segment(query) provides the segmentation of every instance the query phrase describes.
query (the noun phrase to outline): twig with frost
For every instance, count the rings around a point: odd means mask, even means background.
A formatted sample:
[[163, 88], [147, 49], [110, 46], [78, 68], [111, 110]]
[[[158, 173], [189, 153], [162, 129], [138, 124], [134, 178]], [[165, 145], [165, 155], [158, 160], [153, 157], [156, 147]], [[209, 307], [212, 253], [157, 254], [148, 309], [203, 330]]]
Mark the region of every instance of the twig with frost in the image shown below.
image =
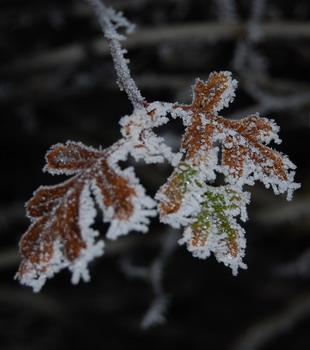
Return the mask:
[[117, 13], [111, 8], [106, 7], [102, 1], [98, 0], [87, 0], [91, 5], [96, 15], [104, 33], [104, 35], [107, 40], [113, 60], [118, 79], [117, 79], [120, 89], [124, 89], [127, 94], [129, 99], [135, 108], [142, 106], [144, 100], [135, 82], [132, 78], [128, 66], [128, 59], [125, 58], [126, 50], [121, 47], [121, 42], [127, 38], [124, 35], [120, 34], [118, 30], [122, 28], [128, 34], [133, 33], [134, 27], [121, 13]]
[[169, 303], [169, 299], [163, 287], [162, 276], [163, 273], [168, 260], [172, 254], [176, 247], [178, 235], [176, 231], [169, 230], [161, 240], [161, 247], [158, 255], [149, 266], [134, 266], [129, 259], [121, 259], [121, 266], [122, 270], [128, 277], [142, 280], [150, 284], [154, 297], [141, 322], [141, 327], [145, 329], [165, 322], [165, 314]]
[[163, 272], [169, 258], [172, 254], [176, 247], [177, 240], [178, 236], [177, 232], [171, 231], [162, 241], [162, 246], [159, 254], [150, 267], [150, 273], [149, 277], [152, 288], [154, 294], [154, 298], [149, 308], [146, 312], [142, 320], [141, 325], [142, 328], [149, 328], [156, 325], [164, 323], [166, 320], [165, 316], [169, 303], [169, 298], [165, 291], [164, 291], [162, 279]]
[[265, 72], [265, 63], [264, 59], [255, 47], [257, 43], [261, 40], [263, 36], [263, 32], [261, 26], [261, 21], [263, 17], [265, 8], [265, 0], [251, 0], [251, 4], [249, 17], [246, 23], [245, 37], [237, 43], [235, 52], [233, 60], [233, 65], [243, 79], [247, 81], [248, 73], [251, 72], [255, 73], [255, 76], [260, 75]]

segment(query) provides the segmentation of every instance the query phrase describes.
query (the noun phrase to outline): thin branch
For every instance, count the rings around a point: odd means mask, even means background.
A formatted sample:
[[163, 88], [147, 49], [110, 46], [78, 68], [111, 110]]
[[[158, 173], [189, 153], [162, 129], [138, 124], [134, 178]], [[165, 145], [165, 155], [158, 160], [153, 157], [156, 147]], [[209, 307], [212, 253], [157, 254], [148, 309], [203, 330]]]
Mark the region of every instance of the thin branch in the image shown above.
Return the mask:
[[281, 205], [278, 204], [276, 207], [273, 205], [265, 205], [264, 208], [253, 213], [255, 220], [268, 227], [287, 223], [298, 222], [302, 221], [304, 226], [306, 220], [310, 215], [310, 197], [297, 197], [292, 201], [288, 203], [284, 203]]
[[125, 40], [125, 36], [118, 33], [117, 28], [125, 28], [126, 33], [132, 32], [133, 26], [123, 17], [121, 13], [116, 13], [112, 8], [108, 8], [99, 0], [88, 0], [92, 7], [97, 17], [101, 27], [108, 42], [118, 79], [118, 83], [121, 90], [125, 90], [130, 100], [135, 108], [140, 107], [143, 105], [144, 100], [135, 82], [132, 78], [128, 66], [128, 60], [124, 56], [127, 51], [123, 49], [120, 43], [121, 40]]
[[152, 289], [154, 296], [153, 300], [150, 305], [143, 318], [140, 326], [145, 329], [165, 322], [165, 313], [168, 307], [169, 299], [163, 287], [162, 279], [162, 275], [168, 260], [176, 248], [176, 242], [178, 238], [178, 232], [169, 230], [169, 231], [165, 233], [161, 243], [161, 248], [158, 255], [149, 266], [136, 266], [132, 264], [130, 260], [125, 258], [121, 260], [121, 269], [129, 278], [136, 278], [148, 282]]
[[233, 348], [235, 350], [258, 350], [270, 343], [270, 342], [294, 327], [301, 321], [310, 314], [310, 293], [305, 295], [304, 295], [297, 298], [286, 307], [275, 315], [273, 315], [266, 319], [259, 322], [251, 327], [242, 335]]
[[256, 22], [261, 22], [262, 19], [264, 15], [265, 11], [266, 4], [266, 0], [251, 0], [251, 6], [250, 21], [253, 22], [258, 23]]
[[305, 92], [303, 93], [298, 93], [286, 96], [269, 96], [268, 98], [260, 100], [258, 98], [258, 103], [240, 110], [231, 115], [231, 118], [236, 119], [240, 119], [242, 115], [247, 115], [257, 111], [259, 111], [261, 115], [263, 115], [269, 112], [285, 110], [286, 111], [289, 109], [297, 109], [306, 106], [310, 105], [310, 92]]
[[59, 299], [49, 297], [49, 296], [41, 294], [42, 295], [36, 295], [32, 293], [27, 290], [20, 288], [14, 288], [1, 286], [0, 291], [0, 304], [9, 305], [9, 306], [13, 305], [22, 308], [26, 307], [36, 312], [47, 316], [52, 319], [57, 319], [58, 322], [64, 318], [64, 310], [65, 310], [59, 300]]
[[295, 260], [277, 267], [274, 269], [275, 274], [285, 278], [300, 277], [308, 279], [310, 278], [310, 248], [308, 248]]
[[162, 246], [159, 254], [152, 264], [150, 268], [150, 272], [149, 276], [154, 295], [154, 298], [149, 308], [145, 314], [142, 320], [141, 325], [142, 328], [146, 329], [156, 325], [161, 324], [165, 322], [165, 315], [167, 308], [169, 304], [169, 299], [163, 287], [162, 279], [162, 275], [168, 260], [176, 248], [176, 244], [178, 236], [178, 232], [174, 231], [167, 233], [162, 242]]
[[236, 4], [235, 0], [215, 0], [215, 5], [216, 3], [218, 17], [219, 21], [224, 22], [234, 22], [234, 23], [238, 21], [238, 13], [236, 8]]
[[24, 206], [21, 202], [17, 202], [8, 205], [4, 207], [0, 207], [0, 232], [6, 229], [12, 224], [16, 223], [20, 220], [24, 220]]
[[[238, 40], [244, 33], [246, 29], [246, 24], [220, 23], [213, 22], [206, 23], [193, 23], [154, 28], [140, 28], [133, 37], [129, 38], [125, 43], [126, 48], [131, 49], [152, 46], [170, 42], [185, 42], [194, 38], [198, 42], [208, 42], [213, 43], [222, 40]], [[77, 43], [71, 45], [24, 57], [6, 65], [3, 64], [0, 73], [3, 77], [17, 73], [30, 73], [34, 70], [42, 70], [57, 66], [71, 65], [78, 64], [86, 60], [88, 56], [87, 48]], [[284, 40], [301, 39], [310, 39], [310, 24], [298, 22], [294, 23], [291, 22], [261, 23], [261, 31], [263, 35], [262, 41], [278, 39]], [[89, 46], [95, 54], [102, 56], [106, 56], [110, 53], [108, 45], [100, 38], [96, 38], [91, 42]]]
[[0, 270], [2, 271], [8, 269], [15, 268], [20, 262], [20, 257], [17, 249], [15, 248], [11, 248], [6, 250], [2, 249], [0, 253]]

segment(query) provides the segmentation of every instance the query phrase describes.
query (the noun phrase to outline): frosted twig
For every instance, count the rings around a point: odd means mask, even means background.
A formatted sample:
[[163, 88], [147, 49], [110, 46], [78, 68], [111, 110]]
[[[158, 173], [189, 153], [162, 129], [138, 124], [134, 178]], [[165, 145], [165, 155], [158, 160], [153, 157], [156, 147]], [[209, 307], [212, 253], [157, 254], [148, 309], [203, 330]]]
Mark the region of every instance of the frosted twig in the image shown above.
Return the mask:
[[146, 312], [142, 320], [141, 324], [141, 328], [143, 329], [147, 329], [152, 327], [158, 325], [162, 324], [166, 322], [165, 314], [167, 310], [169, 303], [169, 299], [165, 294], [161, 294], [161, 295], [156, 296], [153, 300], [149, 308]]
[[135, 278], [148, 282], [151, 286], [154, 296], [154, 298], [143, 318], [140, 326], [145, 329], [165, 322], [165, 313], [169, 303], [169, 299], [163, 288], [162, 279], [162, 274], [169, 258], [177, 246], [176, 244], [178, 237], [177, 231], [170, 230], [162, 237], [161, 248], [159, 254], [149, 266], [139, 266], [133, 265], [129, 259], [122, 259], [121, 264], [121, 269], [128, 277]]
[[127, 39], [124, 35], [118, 33], [118, 28], [124, 28], [127, 34], [133, 32], [134, 26], [123, 17], [121, 13], [117, 13], [111, 8], [107, 8], [101, 0], [87, 0], [93, 8], [104, 33], [104, 35], [108, 42], [113, 60], [118, 79], [118, 84], [121, 90], [125, 90], [135, 109], [143, 105], [144, 100], [135, 82], [132, 78], [128, 66], [128, 60], [124, 57], [127, 51], [122, 48], [120, 41]]
[[128, 257], [125, 257], [121, 259], [120, 264], [121, 269], [125, 275], [131, 278], [134, 278], [143, 280], [147, 281], [149, 277], [148, 271], [148, 267], [142, 266], [138, 266], [134, 265]]
[[[246, 90], [255, 100], [260, 102], [261, 105], [266, 106], [274, 106], [278, 100], [272, 96], [268, 95], [259, 87], [257, 80], [267, 76], [266, 69], [267, 64], [265, 59], [255, 47], [257, 43], [263, 38], [262, 22], [261, 24], [265, 9], [265, 0], [252, 0], [249, 17], [247, 22], [246, 31], [246, 37], [237, 43], [235, 53], [233, 59], [233, 66], [238, 72], [242, 80]], [[264, 112], [260, 109], [259, 109], [262, 114]]]
[[251, 5], [247, 28], [247, 36], [246, 41], [248, 41], [248, 43], [254, 43], [259, 41], [262, 35], [261, 27], [261, 23], [265, 12], [265, 7], [266, 1], [264, 0], [252, 0]]
[[163, 288], [162, 279], [162, 274], [168, 259], [176, 248], [176, 244], [178, 236], [177, 231], [168, 232], [164, 238], [163, 236], [162, 246], [159, 254], [150, 267], [150, 273], [149, 277], [152, 288], [153, 289], [154, 297], [153, 301], [144, 316], [141, 323], [141, 327], [145, 329], [165, 322], [165, 314], [169, 301], [168, 297]]
[[246, 27], [246, 34], [245, 38], [240, 41], [237, 45], [233, 61], [234, 67], [239, 73], [243, 78], [247, 76], [247, 70], [253, 70], [257, 72], [258, 69], [261, 73], [264, 69], [264, 65], [262, 63], [263, 60], [260, 54], [254, 49], [254, 45], [262, 38], [263, 32], [261, 26], [261, 22], [264, 14], [265, 6], [265, 0], [252, 0], [251, 5], [250, 12]]

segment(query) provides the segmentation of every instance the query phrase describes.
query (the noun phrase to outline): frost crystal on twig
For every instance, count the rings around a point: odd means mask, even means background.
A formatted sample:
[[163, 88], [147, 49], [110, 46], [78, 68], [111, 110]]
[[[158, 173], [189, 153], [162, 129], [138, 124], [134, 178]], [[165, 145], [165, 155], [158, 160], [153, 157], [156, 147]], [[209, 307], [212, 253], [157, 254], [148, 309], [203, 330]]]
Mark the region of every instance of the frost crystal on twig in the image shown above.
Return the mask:
[[120, 13], [115, 12], [113, 8], [107, 8], [101, 0], [88, 0], [93, 8], [95, 13], [102, 28], [105, 36], [109, 44], [111, 53], [118, 78], [117, 81], [121, 90], [124, 89], [128, 96], [134, 107], [140, 107], [143, 103], [144, 100], [135, 82], [132, 78], [128, 66], [128, 59], [124, 58], [127, 51], [123, 49], [120, 42], [126, 39], [125, 35], [119, 34], [118, 29], [125, 29], [127, 34], [133, 32], [134, 26]]

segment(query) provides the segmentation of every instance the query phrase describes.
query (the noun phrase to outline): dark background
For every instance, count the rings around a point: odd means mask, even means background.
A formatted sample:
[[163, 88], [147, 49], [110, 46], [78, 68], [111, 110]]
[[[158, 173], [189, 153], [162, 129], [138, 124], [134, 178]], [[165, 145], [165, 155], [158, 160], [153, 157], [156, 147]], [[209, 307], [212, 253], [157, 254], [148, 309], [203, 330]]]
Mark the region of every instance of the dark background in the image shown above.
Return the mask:
[[[212, 70], [231, 70], [239, 82], [236, 101], [222, 113], [226, 116], [241, 117], [250, 112], [260, 112], [275, 119], [280, 126], [283, 143], [279, 148], [298, 166], [296, 180], [302, 184], [293, 201], [289, 202], [258, 185], [252, 188], [252, 203], [249, 209], [250, 219], [246, 226], [248, 245], [245, 260], [249, 268], [235, 277], [212, 257], [204, 261], [196, 260], [182, 247], [171, 250], [162, 267], [162, 286], [170, 301], [165, 314], [168, 322], [146, 329], [141, 329], [141, 321], [154, 299], [154, 291], [148, 280], [130, 278], [140, 265], [147, 274], [161, 258], [162, 249], [168, 237], [176, 238], [180, 233], [169, 231], [155, 219], [148, 235], [133, 233], [108, 246], [107, 254], [90, 265], [92, 280], [89, 284], [71, 285], [69, 272], [64, 271], [48, 282], [40, 294], [33, 294], [30, 289], [19, 285], [13, 278], [19, 262], [17, 248], [19, 239], [29, 223], [24, 214], [23, 204], [40, 184], [52, 184], [62, 180], [42, 173], [45, 152], [53, 144], [71, 139], [95, 146], [108, 146], [120, 137], [118, 123], [121, 116], [132, 111], [126, 95], [117, 89], [112, 63], [98, 25], [86, 2], [63, 0], [0, 0], [0, 177], [0, 348], [4, 350], [27, 349], [120, 349], [127, 347], [154, 349], [162, 348], [219, 349], [310, 349], [310, 301], [310, 183], [309, 179], [310, 97], [310, 4], [308, 0], [286, 0], [270, 1], [260, 10], [261, 1], [237, 1], [238, 16], [231, 7], [232, 1], [182, 0], [112, 0], [107, 3], [125, 12], [126, 16], [139, 26], [128, 42], [131, 71], [147, 100], [190, 102], [191, 87], [196, 77], [205, 79]], [[152, 195], [172, 171], [168, 165], [139, 165], [136, 170]], [[173, 122], [159, 131], [177, 148], [182, 130], [181, 123]], [[97, 222], [103, 236], [107, 228]]]

